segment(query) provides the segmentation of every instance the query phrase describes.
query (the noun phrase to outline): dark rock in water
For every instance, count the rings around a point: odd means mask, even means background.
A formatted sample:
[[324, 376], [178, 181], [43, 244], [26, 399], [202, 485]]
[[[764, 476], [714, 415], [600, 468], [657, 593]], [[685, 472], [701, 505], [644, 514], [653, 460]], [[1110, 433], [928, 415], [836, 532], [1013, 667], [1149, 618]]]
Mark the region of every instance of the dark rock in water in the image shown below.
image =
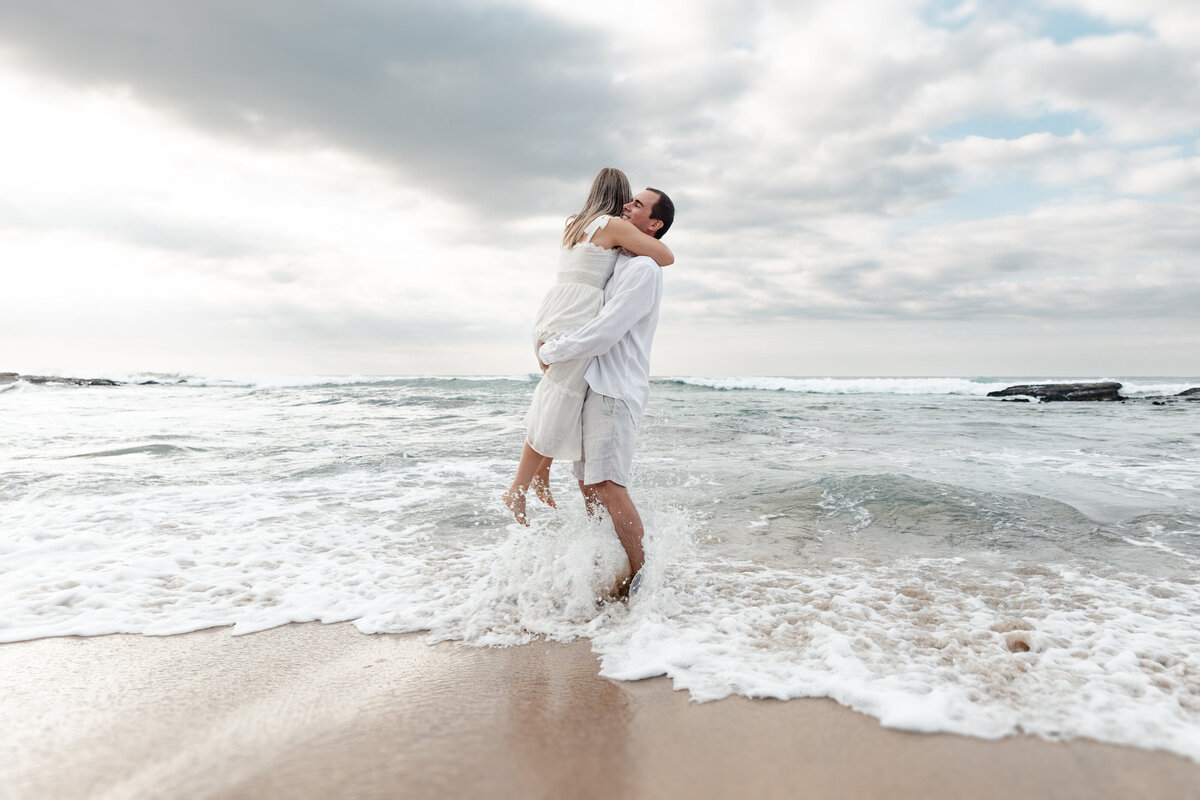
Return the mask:
[[160, 385], [160, 382], [152, 380], [144, 381], [138, 383], [138, 385], [144, 386], [151, 385]]
[[[115, 386], [122, 385], [121, 382], [102, 378], [73, 378], [54, 376], [18, 375], [14, 373], [0, 373], [0, 382], [10, 382], [14, 380], [22, 380], [35, 384], [67, 384], [83, 386]], [[5, 381], [3, 376], [15, 376], [11, 380]]]
[[[1200, 396], [1200, 387], [1193, 387], [1181, 392], [1175, 396], [1186, 397], [1191, 397]], [[4, 374], [0, 374], [0, 378], [1, 380]]]
[[1115, 382], [1103, 382], [1099, 383], [1082, 383], [1019, 385], [987, 393], [989, 397], [1029, 396], [1038, 398], [1044, 402], [1059, 401], [1115, 401], [1126, 400], [1119, 393], [1122, 384]]
[[5, 372], [0, 374], [0, 384], [13, 383], [19, 379], [18, 373], [13, 373]]

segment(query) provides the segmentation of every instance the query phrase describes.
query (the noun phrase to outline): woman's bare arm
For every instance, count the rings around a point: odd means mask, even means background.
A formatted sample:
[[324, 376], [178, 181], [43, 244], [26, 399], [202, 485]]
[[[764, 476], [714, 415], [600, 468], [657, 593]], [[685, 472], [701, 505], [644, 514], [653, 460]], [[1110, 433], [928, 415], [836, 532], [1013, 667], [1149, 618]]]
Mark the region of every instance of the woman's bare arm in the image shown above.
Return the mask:
[[674, 263], [673, 252], [658, 239], [644, 233], [627, 220], [614, 218], [593, 236], [592, 243], [608, 248], [619, 246], [633, 254], [652, 257], [660, 266], [666, 267]]

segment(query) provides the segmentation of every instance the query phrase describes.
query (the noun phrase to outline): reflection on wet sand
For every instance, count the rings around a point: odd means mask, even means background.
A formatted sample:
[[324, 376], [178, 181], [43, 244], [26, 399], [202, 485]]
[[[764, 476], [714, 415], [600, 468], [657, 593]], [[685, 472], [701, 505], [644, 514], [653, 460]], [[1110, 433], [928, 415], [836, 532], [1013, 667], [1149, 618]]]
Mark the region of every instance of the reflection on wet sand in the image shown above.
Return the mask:
[[428, 646], [421, 635], [362, 635], [353, 626], [310, 623], [233, 638], [225, 628], [162, 638], [123, 635], [35, 640], [0, 645], [0, 670], [6, 685], [0, 700], [4, 800], [34, 798], [323, 798], [528, 797], [623, 798], [763, 796], [1014, 797], [1193, 797], [1200, 782], [1200, 766], [1177, 756], [1081, 741], [1051, 743], [1025, 736], [998, 741], [896, 732], [827, 700], [759, 701], [739, 697], [698, 705], [663, 679], [624, 683], [601, 678], [588, 642], [538, 643], [507, 648], [472, 648], [450, 643]]

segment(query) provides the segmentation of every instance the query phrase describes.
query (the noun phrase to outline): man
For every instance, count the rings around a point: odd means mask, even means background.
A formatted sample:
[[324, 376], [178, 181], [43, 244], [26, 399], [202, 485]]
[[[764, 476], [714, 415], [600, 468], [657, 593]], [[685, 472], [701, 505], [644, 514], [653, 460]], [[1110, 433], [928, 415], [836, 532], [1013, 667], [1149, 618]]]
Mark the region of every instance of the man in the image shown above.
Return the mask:
[[[588, 387], [582, 414], [583, 432], [583, 458], [573, 466], [590, 513], [602, 505], [609, 513], [617, 535], [629, 559], [631, 574], [621, 589], [636, 591], [645, 559], [642, 543], [644, 532], [642, 521], [627, 491], [634, 447], [634, 435], [649, 397], [649, 356], [657, 323], [662, 292], [661, 268], [650, 257], [622, 255], [616, 260], [615, 269], [604, 290], [604, 305], [598, 316], [574, 332], [542, 344], [538, 354], [543, 365], [571, 359], [594, 357], [585, 374]], [[673, 222], [674, 204], [661, 190], [646, 188], [624, 206], [622, 216], [644, 232], [661, 239]]]

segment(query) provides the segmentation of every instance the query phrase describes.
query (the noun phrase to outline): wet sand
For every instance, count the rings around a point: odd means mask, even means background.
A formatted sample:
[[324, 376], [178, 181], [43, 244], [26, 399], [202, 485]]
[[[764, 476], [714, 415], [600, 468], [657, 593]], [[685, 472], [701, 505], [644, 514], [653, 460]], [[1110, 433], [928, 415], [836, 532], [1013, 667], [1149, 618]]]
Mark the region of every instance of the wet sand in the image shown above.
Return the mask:
[[828, 700], [771, 701], [736, 698], [698, 705], [661, 678], [633, 683], [602, 679], [587, 642], [479, 650], [450, 643], [429, 646], [420, 635], [366, 636], [350, 626], [313, 623], [235, 637], [224, 628], [171, 637], [116, 636], [49, 639], [0, 645], [0, 799], [93, 798], [412, 798], [431, 797], [714, 798], [728, 797], [995, 798], [1200, 798], [1200, 764], [1173, 755], [1078, 740], [1060, 743], [1022, 736], [995, 741], [894, 731]]

